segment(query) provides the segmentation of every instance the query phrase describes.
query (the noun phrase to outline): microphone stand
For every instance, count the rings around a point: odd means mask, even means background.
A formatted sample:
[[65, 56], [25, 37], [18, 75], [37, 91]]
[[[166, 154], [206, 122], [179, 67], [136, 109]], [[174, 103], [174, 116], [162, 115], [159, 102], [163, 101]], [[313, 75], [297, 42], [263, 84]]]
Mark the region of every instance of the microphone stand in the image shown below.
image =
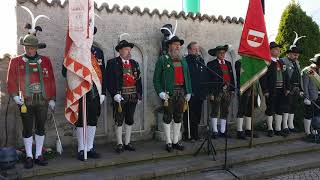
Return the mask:
[[[203, 172], [216, 171], [223, 170], [227, 172], [237, 179], [241, 179], [239, 177], [230, 170], [230, 168], [227, 163], [228, 155], [227, 157], [228, 141], [228, 132], [229, 128], [228, 121], [226, 121], [225, 139], [224, 154], [224, 163], [222, 167], [220, 168], [218, 168], [206, 170]], [[209, 125], [209, 121], [207, 119], [207, 128], [206, 137], [197, 150], [194, 154], [194, 156], [197, 156], [203, 147], [206, 142], [207, 144], [207, 150], [209, 156], [211, 153], [214, 161], [217, 159], [215, 159], [216, 151], [211, 139], [211, 133], [212, 135], [211, 129]], [[198, 55], [195, 59], [197, 62], [198, 63], [204, 67], [209, 71], [213, 73], [221, 79], [223, 80], [223, 77], [200, 61], [200, 56]], [[239, 90], [234, 85], [230, 84], [228, 85], [236, 90]], [[205, 82], [207, 83], [204, 83], [202, 84], [218, 83], [220, 82]]]

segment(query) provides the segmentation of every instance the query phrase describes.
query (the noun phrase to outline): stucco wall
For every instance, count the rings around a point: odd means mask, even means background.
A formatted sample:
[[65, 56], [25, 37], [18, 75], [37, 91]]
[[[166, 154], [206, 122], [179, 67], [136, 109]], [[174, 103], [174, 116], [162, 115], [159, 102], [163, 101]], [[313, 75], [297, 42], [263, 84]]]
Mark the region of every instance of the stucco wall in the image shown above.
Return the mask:
[[[243, 19], [217, 17], [197, 14], [196, 15], [173, 12], [169, 13], [165, 11], [161, 13], [157, 10], [151, 12], [147, 9], [141, 10], [138, 8], [131, 9], [127, 7], [120, 9], [118, 5], [111, 8], [106, 4], [104, 4], [100, 7], [96, 7], [95, 11], [102, 19], [95, 18], [95, 26], [99, 29], [94, 39], [103, 49], [106, 60], [115, 57], [115, 53], [114, 48], [118, 41], [119, 35], [123, 33], [130, 33], [128, 39], [137, 45], [133, 50], [133, 56], [140, 64], [143, 74], [144, 98], [143, 103], [139, 106], [136, 121], [134, 139], [150, 139], [153, 135], [153, 127], [155, 124], [154, 110], [161, 104], [153, 88], [152, 79], [155, 63], [159, 53], [162, 34], [160, 32], [160, 27], [167, 23], [175, 24], [175, 20], [178, 20], [178, 24], [177, 35], [185, 40], [184, 51], [186, 53], [186, 45], [191, 41], [196, 41], [200, 43], [202, 49], [202, 53], [206, 61], [214, 59], [207, 54], [207, 50], [221, 44], [227, 43], [232, 45], [237, 53], [242, 27]], [[47, 48], [43, 50], [38, 50], [40, 54], [48, 56], [52, 61], [54, 68], [57, 86], [57, 106], [55, 117], [58, 122], [60, 132], [65, 135], [62, 139], [64, 144], [70, 144], [71, 142], [72, 128], [68, 123], [64, 117], [63, 109], [65, 81], [61, 74], [67, 26], [67, 14], [68, 2], [61, 5], [59, 1], [53, 0], [50, 4], [44, 0], [39, 0], [35, 2], [31, 0], [18, 0], [16, 11], [17, 17], [17, 33], [18, 37], [25, 35], [26, 31], [24, 28], [24, 24], [31, 21], [29, 14], [19, 6], [22, 5], [28, 7], [35, 15], [44, 14], [50, 17], [50, 21], [43, 19], [39, 20], [38, 25], [42, 26], [43, 32], [38, 32], [39, 41], [47, 43]], [[114, 137], [114, 133], [112, 114], [110, 103], [110, 96], [104, 104], [104, 111], [99, 121], [98, 134], [101, 138], [97, 141], [111, 141]], [[15, 106], [11, 105], [8, 119], [10, 119], [10, 144], [21, 144], [21, 135], [21, 121], [17, 113], [14, 113]], [[51, 145], [55, 139], [55, 133], [51, 122], [48, 124], [46, 143]], [[1, 83], [3, 98], [7, 97], [3, 83]], [[23, 47], [18, 44], [18, 54], [23, 53]], [[6, 104], [2, 101], [1, 112], [4, 112]], [[1, 74], [5, 74], [6, 68], [0, 69]], [[4, 116], [1, 114], [0, 122], [4, 122]], [[2, 82], [5, 82], [5, 78], [1, 75]], [[5, 62], [0, 62], [2, 66], [6, 66]], [[0, 123], [1, 131], [4, 123]], [[233, 56], [235, 60], [239, 56]], [[0, 143], [2, 139], [0, 135]]]

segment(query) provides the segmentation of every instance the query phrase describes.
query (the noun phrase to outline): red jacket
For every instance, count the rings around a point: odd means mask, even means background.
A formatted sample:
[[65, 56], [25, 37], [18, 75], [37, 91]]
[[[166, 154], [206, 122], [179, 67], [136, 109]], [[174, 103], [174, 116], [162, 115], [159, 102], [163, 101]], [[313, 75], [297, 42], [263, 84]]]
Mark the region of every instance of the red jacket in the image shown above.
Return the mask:
[[[25, 59], [22, 55], [15, 58], [11, 59], [8, 67], [7, 80], [7, 88], [8, 92], [11, 96], [15, 96], [19, 94], [19, 85], [18, 81], [20, 81], [20, 88], [22, 92], [24, 98], [28, 98], [26, 95], [25, 87], [26, 77], [26, 61]], [[55, 100], [56, 94], [56, 88], [54, 74], [50, 59], [48, 57], [44, 56], [40, 56], [39, 62], [41, 66], [44, 85], [44, 89], [46, 94], [45, 100]], [[30, 72], [30, 83], [39, 82], [40, 82], [39, 74], [37, 73], [32, 73]], [[30, 64], [30, 71], [31, 71], [32, 67]]]

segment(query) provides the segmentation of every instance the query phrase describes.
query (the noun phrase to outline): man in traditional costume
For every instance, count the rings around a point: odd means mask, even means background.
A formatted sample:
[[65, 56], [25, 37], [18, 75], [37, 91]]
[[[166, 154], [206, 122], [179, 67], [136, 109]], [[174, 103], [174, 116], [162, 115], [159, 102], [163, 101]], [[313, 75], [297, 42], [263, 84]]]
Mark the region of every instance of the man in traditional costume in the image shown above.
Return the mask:
[[[181, 124], [183, 117], [184, 107], [191, 98], [191, 84], [189, 72], [187, 63], [184, 57], [181, 57], [180, 53], [180, 49], [184, 42], [185, 41], [174, 35], [167, 41], [168, 45], [168, 54], [163, 55], [159, 57], [156, 63], [155, 68], [153, 79], [154, 88], [156, 92], [162, 100], [164, 104], [164, 112], [163, 123], [166, 140], [166, 150], [172, 153], [173, 149], [180, 150], [184, 150], [184, 146], [179, 142], [179, 137], [181, 128]], [[173, 127], [173, 141], [171, 138], [171, 126], [172, 118], [174, 122]]]
[[284, 111], [282, 121], [282, 125], [283, 131], [287, 136], [290, 132], [291, 133], [297, 132], [297, 129], [294, 128], [294, 114], [296, 111], [298, 107], [299, 102], [299, 98], [303, 95], [301, 80], [301, 71], [298, 58], [301, 53], [300, 47], [299, 49], [296, 44], [299, 39], [306, 36], [297, 37], [299, 35], [295, 32], [296, 33], [296, 37], [293, 43], [289, 48], [286, 53], [286, 57], [282, 58], [281, 60], [286, 67], [286, 71], [288, 78], [289, 88], [288, 88], [290, 92], [286, 97], [286, 101], [284, 101]]
[[[289, 93], [289, 85], [288, 80], [287, 73], [285, 73], [285, 66], [281, 60], [279, 59], [281, 46], [274, 42], [270, 42], [269, 47], [270, 47], [271, 57], [272, 60], [270, 66], [269, 64], [268, 69], [264, 76], [260, 80], [260, 84], [266, 100], [266, 109], [265, 113], [267, 116], [267, 123], [268, 131], [267, 135], [272, 138], [274, 134], [278, 136], [286, 136], [286, 134], [282, 132], [281, 128], [282, 122], [283, 106], [283, 101], [285, 101], [286, 97]], [[273, 117], [275, 120], [275, 133], [273, 127]]]
[[[20, 112], [23, 128], [22, 134], [26, 153], [26, 159], [24, 165], [24, 167], [28, 169], [33, 167], [33, 162], [39, 165], [44, 166], [48, 164], [47, 160], [42, 156], [42, 149], [45, 136], [45, 124], [47, 119], [48, 107], [53, 111], [55, 107], [56, 91], [54, 74], [50, 59], [48, 57], [39, 55], [37, 50], [45, 47], [45, 44], [39, 43], [37, 37], [31, 34], [27, 34], [24, 38], [20, 39], [20, 44], [24, 46], [25, 53], [11, 60], [8, 69], [7, 82], [8, 92], [13, 98], [15, 102], [19, 107], [21, 112]], [[36, 146], [35, 157], [32, 152], [33, 136], [33, 129], [35, 123], [35, 140]]]
[[[209, 98], [211, 105], [211, 111], [210, 115], [212, 132], [212, 138], [217, 138], [218, 136], [225, 137], [227, 118], [229, 111], [228, 111], [232, 95], [234, 95], [235, 85], [232, 67], [231, 63], [225, 59], [225, 55], [228, 50], [228, 45], [220, 45], [213, 49], [211, 49], [207, 52], [212, 56], [218, 57], [217, 58], [207, 63], [207, 67], [211, 70], [208, 73], [208, 78], [211, 85], [209, 91]], [[220, 119], [220, 133], [218, 133], [218, 119]]]
[[319, 74], [320, 64], [320, 54], [317, 54], [311, 59], [310, 60], [312, 64], [309, 66], [305, 67], [302, 71], [302, 76], [304, 95], [305, 99], [304, 100], [305, 107], [304, 124], [305, 132], [307, 136], [307, 139], [311, 140], [314, 138], [314, 134], [311, 130], [311, 122], [317, 107], [313, 104], [318, 98], [320, 86], [320, 78]]
[[[87, 148], [87, 154], [88, 158], [98, 159], [101, 155], [95, 151], [97, 150], [94, 147], [94, 140], [96, 132], [97, 124], [99, 117], [101, 113], [101, 105], [104, 101], [106, 93], [106, 82], [104, 54], [102, 50], [96, 42], [93, 42], [91, 49], [91, 62], [96, 74], [98, 75], [101, 86], [101, 96], [99, 96], [98, 88], [93, 80], [92, 89], [86, 94], [86, 105], [87, 113], [86, 111], [87, 125], [87, 144], [86, 142]], [[79, 100], [79, 110], [78, 119], [75, 124], [76, 128], [76, 134], [78, 142], [78, 149], [77, 160], [84, 161], [84, 146], [83, 114], [82, 103], [83, 99], [81, 97]], [[63, 65], [62, 71], [62, 75], [67, 78], [67, 70]], [[94, 26], [94, 33], [95, 35], [98, 29]]]
[[[137, 103], [142, 100], [142, 88], [141, 73], [139, 63], [131, 58], [131, 51], [135, 44], [130, 43], [125, 40], [121, 40], [115, 48], [116, 51], [119, 52], [119, 56], [114, 58], [107, 61], [106, 73], [107, 81], [107, 88], [113, 99], [113, 110], [115, 121], [116, 127], [116, 131], [117, 145], [115, 149], [117, 153], [121, 153], [125, 151], [135, 151], [135, 147], [130, 143], [131, 139], [132, 127], [134, 123], [134, 115]], [[125, 141], [123, 145], [122, 136], [123, 123], [125, 123]]]
[[[42, 150], [45, 136], [45, 124], [47, 119], [48, 107], [53, 111], [55, 107], [56, 93], [56, 88], [54, 74], [51, 62], [49, 58], [38, 54], [36, 50], [45, 48], [46, 44], [38, 42], [36, 35], [37, 32], [42, 30], [41, 26], [36, 26], [36, 21], [39, 19], [40, 15], [35, 18], [30, 10], [26, 7], [22, 6], [32, 17], [32, 24], [27, 23], [25, 27], [28, 31], [29, 34], [20, 39], [20, 45], [24, 45], [24, 54], [12, 59], [11, 60], [8, 68], [7, 83], [8, 92], [20, 109], [20, 114], [22, 121], [23, 129], [22, 133], [26, 154], [26, 158], [23, 166], [28, 169], [33, 168], [33, 162], [41, 166], [46, 166], [48, 163], [42, 154]], [[35, 135], [35, 143], [36, 145], [35, 156], [32, 151], [33, 139], [33, 128]], [[49, 18], [46, 16], [41, 14], [41, 17]]]

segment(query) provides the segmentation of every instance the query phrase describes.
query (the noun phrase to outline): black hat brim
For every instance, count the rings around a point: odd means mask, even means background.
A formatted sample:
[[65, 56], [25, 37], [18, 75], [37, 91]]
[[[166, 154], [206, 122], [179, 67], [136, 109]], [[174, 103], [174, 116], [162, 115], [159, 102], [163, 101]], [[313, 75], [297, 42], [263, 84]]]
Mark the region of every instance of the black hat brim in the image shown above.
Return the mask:
[[222, 47], [217, 47], [213, 49], [208, 50], [208, 54], [212, 56], [216, 56], [216, 53], [221, 50], [228, 51], [228, 45], [226, 45]]
[[128, 47], [133, 48], [134, 46], [134, 44], [132, 43], [124, 43], [126, 44], [121, 44], [116, 46], [115, 49], [118, 53], [119, 51], [119, 50], [125, 47]]
[[297, 49], [288, 49], [286, 52], [286, 54], [290, 53], [294, 53], [301, 54], [301, 50]]
[[44, 43], [38, 43], [37, 45], [27, 44], [23, 42], [23, 37], [20, 37], [20, 41], [19, 39], [20, 43], [20, 45], [24, 46], [28, 46], [35, 47], [39, 49], [43, 49], [46, 48], [46, 44]]
[[279, 45], [277, 44], [273, 46], [269, 46], [270, 49], [276, 48], [279, 47], [277, 48], [282, 48], [282, 45]]
[[167, 44], [170, 44], [174, 42], [179, 42], [181, 46], [184, 44], [184, 40], [180, 39], [175, 39], [173, 40], [169, 40], [168, 39]]

